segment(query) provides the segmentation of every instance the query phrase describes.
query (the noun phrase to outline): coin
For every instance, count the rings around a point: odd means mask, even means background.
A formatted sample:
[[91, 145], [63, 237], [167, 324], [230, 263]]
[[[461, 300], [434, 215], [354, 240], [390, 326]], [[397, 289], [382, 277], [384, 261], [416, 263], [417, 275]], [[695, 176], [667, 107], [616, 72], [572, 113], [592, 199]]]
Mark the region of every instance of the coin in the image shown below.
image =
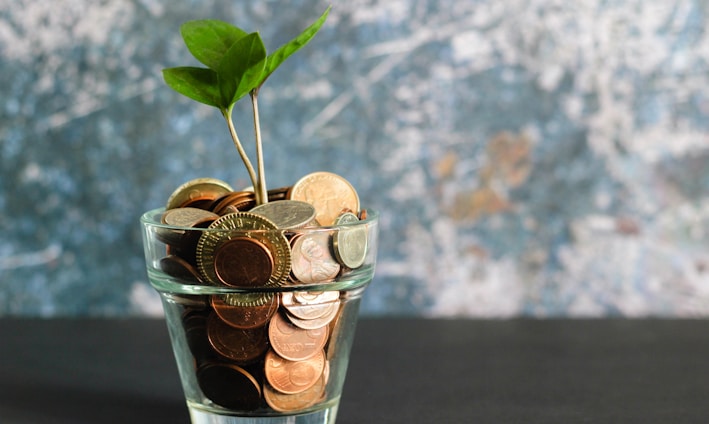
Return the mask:
[[230, 207], [234, 207], [242, 212], [252, 208], [256, 203], [255, 193], [247, 191], [240, 191], [238, 192], [230, 192], [215, 200], [210, 207], [211, 211], [219, 215], [225, 215]]
[[212, 313], [207, 320], [207, 336], [210, 343], [216, 352], [224, 357], [240, 364], [245, 364], [252, 363], [262, 355], [268, 347], [268, 337], [265, 327], [253, 329], [241, 329], [235, 328], [220, 319], [216, 313]]
[[292, 293], [295, 301], [301, 304], [311, 304], [327, 302], [338, 300], [340, 296], [340, 291], [297, 291]]
[[161, 223], [174, 227], [182, 227], [180, 228], [173, 228], [157, 227], [156, 232], [156, 237], [166, 244], [178, 246], [184, 244], [184, 240], [189, 231], [189, 228], [207, 225], [219, 217], [213, 213], [195, 208], [188, 207], [184, 208], [178, 208], [166, 210], [161, 217]]
[[324, 327], [308, 330], [297, 327], [289, 322], [279, 314], [275, 314], [270, 321], [268, 328], [268, 337], [272, 347], [278, 355], [288, 360], [295, 361], [305, 360], [312, 357], [321, 351], [327, 341], [328, 335], [328, 328]]
[[[312, 300], [308, 303], [299, 303], [294, 292], [283, 292], [281, 295], [281, 302], [283, 306], [290, 315], [305, 320], [311, 320], [322, 317], [328, 314], [334, 306], [336, 309], [339, 305], [339, 292], [337, 298], [330, 300], [318, 302], [317, 300]], [[334, 293], [332, 292], [321, 292], [321, 296], [324, 297], [323, 293]]]
[[184, 329], [185, 337], [188, 347], [196, 362], [200, 363], [214, 355], [211, 346], [208, 342], [206, 328], [207, 316], [203, 311], [193, 310], [189, 310], [182, 316], [182, 324]]
[[289, 193], [290, 200], [300, 200], [309, 203], [315, 207], [316, 211], [316, 220], [322, 226], [328, 226], [333, 225], [335, 219], [344, 210], [359, 211], [359, 199], [356, 191], [352, 185], [345, 179], [339, 175], [327, 172], [315, 172], [303, 177], [293, 185]]
[[[268, 383], [264, 384], [263, 391], [264, 398], [269, 406], [273, 409], [280, 412], [293, 412], [307, 408], [324, 399], [327, 382], [327, 376], [324, 371], [314, 385], [297, 394], [284, 394], [275, 389]], [[325, 368], [329, 367], [326, 362]]]
[[260, 385], [256, 379], [248, 372], [244, 369], [234, 364], [212, 363], [208, 363], [199, 367], [196, 374], [199, 386], [206, 397], [216, 404], [228, 409], [241, 410], [255, 410], [260, 406], [261, 400], [261, 390]]
[[286, 314], [289, 321], [294, 325], [302, 329], [314, 331], [327, 326], [337, 315], [340, 304], [339, 302], [334, 302], [326, 304], [326, 308], [323, 315], [315, 318], [306, 319], [296, 316], [288, 310]]
[[338, 262], [350, 269], [355, 269], [361, 266], [364, 262], [366, 257], [368, 241], [367, 238], [367, 228], [363, 225], [347, 225], [357, 223], [361, 220], [353, 213], [347, 212], [339, 215], [334, 224], [338, 227], [333, 237], [333, 249]]
[[169, 255], [162, 258], [159, 263], [162, 271], [171, 276], [178, 279], [193, 283], [202, 283], [202, 279], [198, 271], [188, 262], [179, 256], [173, 255]]
[[315, 233], [301, 234], [293, 239], [291, 271], [296, 280], [306, 284], [315, 283], [326, 282], [333, 279], [338, 275], [341, 268], [330, 252], [330, 234], [327, 232], [313, 232]]
[[[248, 329], [256, 328], [265, 326], [277, 310], [279, 305], [279, 296], [273, 293], [260, 293], [256, 294], [233, 294], [230, 298], [230, 303], [225, 302], [221, 296], [211, 296], [211, 303], [212, 307], [221, 320], [235, 328]], [[265, 303], [259, 304], [264, 296], [268, 299]], [[241, 301], [239, 305], [234, 305], [237, 301]]]
[[170, 196], [167, 201], [166, 210], [176, 208], [189, 206], [201, 202], [210, 202], [224, 194], [233, 191], [229, 184], [218, 179], [212, 178], [199, 178], [188, 181], [177, 188]]
[[[272, 269], [269, 279], [262, 285], [269, 286], [278, 286], [289, 276], [291, 261], [290, 244], [281, 231], [277, 231], [276, 225], [262, 216], [245, 212], [227, 214], [213, 222], [199, 239], [196, 248], [196, 257], [197, 267], [199, 271], [207, 281], [213, 284], [220, 285], [221, 281], [215, 268], [215, 256], [220, 245], [226, 241], [236, 238], [240, 238], [240, 245], [248, 247], [257, 254], [262, 245], [268, 250], [272, 260]], [[231, 275], [236, 270], [226, 271], [231, 266], [223, 263], [219, 267], [224, 267], [224, 275]], [[244, 236], [256, 242], [250, 245], [243, 242]]]
[[314, 385], [322, 376], [325, 365], [325, 355], [321, 348], [314, 356], [307, 360], [294, 361], [288, 360], [280, 356], [273, 350], [269, 350], [266, 354], [264, 369], [265, 376], [269, 384], [276, 390], [281, 393], [290, 394], [301, 393]]
[[285, 229], [291, 229], [304, 227], [312, 221], [315, 217], [315, 208], [310, 204], [306, 202], [294, 200], [282, 200], [280, 201], [272, 201], [252, 208], [249, 212], [261, 215], [269, 219], [276, 224], [278, 228]]
[[210, 223], [219, 218], [219, 215], [206, 210], [190, 207], [181, 207], [177, 208], [166, 210], [161, 217], [161, 222], [164, 224], [176, 227], [190, 228], [198, 226], [205, 223]]
[[277, 201], [284, 200], [287, 198], [287, 194], [290, 189], [290, 187], [279, 187], [281, 188], [271, 189], [267, 191], [268, 197], [269, 202], [273, 201]]
[[225, 241], [216, 246], [214, 253], [213, 266], [214, 272], [220, 282], [227, 286], [240, 287], [255, 287], [267, 285], [273, 270], [274, 261], [268, 248], [260, 241], [247, 237], [236, 237]]

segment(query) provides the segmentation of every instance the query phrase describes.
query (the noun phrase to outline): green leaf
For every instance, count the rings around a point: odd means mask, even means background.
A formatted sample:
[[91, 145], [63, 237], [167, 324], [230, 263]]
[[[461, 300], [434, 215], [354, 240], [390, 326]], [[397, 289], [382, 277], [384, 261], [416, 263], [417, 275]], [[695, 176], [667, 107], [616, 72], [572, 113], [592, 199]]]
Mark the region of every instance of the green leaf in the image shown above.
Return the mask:
[[189, 50], [195, 58], [208, 67], [216, 70], [224, 55], [235, 42], [247, 35], [247, 33], [239, 28], [228, 23], [218, 20], [196, 20], [186, 22], [180, 27], [180, 31], [185, 43]]
[[256, 87], [261, 79], [266, 61], [266, 48], [259, 34], [255, 32], [237, 40], [225, 54], [217, 69], [222, 103], [233, 104]]
[[283, 45], [267, 57], [265, 69], [258, 86], [261, 86], [265, 81], [287, 58], [309, 42], [319, 30], [326, 20], [332, 6], [329, 6], [323, 14], [312, 24], [294, 39]]
[[216, 107], [222, 107], [220, 94], [218, 87], [218, 78], [216, 72], [209, 69], [192, 67], [178, 67], [163, 69], [163, 77], [167, 85], [179, 93], [199, 102]]

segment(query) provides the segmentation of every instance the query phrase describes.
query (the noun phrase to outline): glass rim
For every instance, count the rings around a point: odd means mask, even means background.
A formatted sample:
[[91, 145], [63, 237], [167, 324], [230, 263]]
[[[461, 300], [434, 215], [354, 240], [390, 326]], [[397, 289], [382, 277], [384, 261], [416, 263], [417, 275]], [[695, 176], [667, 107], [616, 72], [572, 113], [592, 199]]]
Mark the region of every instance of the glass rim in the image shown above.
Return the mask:
[[183, 231], [216, 232], [223, 231], [234, 232], [265, 233], [277, 231], [278, 232], [309, 232], [332, 231], [372, 225], [377, 223], [380, 215], [378, 210], [369, 208], [363, 208], [367, 213], [366, 218], [362, 220], [334, 225], [322, 226], [312, 226], [297, 228], [290, 228], [284, 229], [280, 228], [268, 229], [229, 229], [200, 227], [178, 226], [163, 223], [155, 219], [166, 211], [166, 207], [161, 207], [146, 211], [140, 217], [140, 223], [144, 226], [165, 229]]

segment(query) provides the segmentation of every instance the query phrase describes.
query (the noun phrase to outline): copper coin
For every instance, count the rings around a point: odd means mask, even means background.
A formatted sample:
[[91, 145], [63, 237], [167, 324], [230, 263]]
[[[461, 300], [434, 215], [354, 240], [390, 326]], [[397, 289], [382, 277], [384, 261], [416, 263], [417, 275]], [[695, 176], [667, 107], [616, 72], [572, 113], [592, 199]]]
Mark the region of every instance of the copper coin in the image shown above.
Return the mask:
[[336, 219], [335, 223], [338, 227], [333, 237], [333, 249], [338, 262], [350, 269], [355, 269], [361, 266], [365, 262], [368, 244], [368, 240], [367, 227], [363, 225], [349, 225], [358, 223], [360, 220], [354, 213], [346, 212], [341, 215]]
[[240, 191], [238, 192], [231, 192], [214, 201], [213, 205], [210, 208], [213, 212], [219, 215], [225, 215], [229, 209], [229, 207], [234, 207], [242, 212], [252, 208], [255, 204], [256, 201], [254, 192], [244, 191]]
[[254, 362], [265, 352], [268, 347], [268, 336], [265, 328], [245, 329], [234, 328], [220, 319], [217, 314], [211, 314], [207, 321], [207, 337], [214, 350], [222, 356], [240, 364], [246, 364]]
[[[268, 249], [272, 260], [272, 267], [270, 276], [264, 285], [269, 286], [278, 286], [288, 277], [290, 270], [291, 255], [289, 242], [283, 233], [268, 219], [258, 215], [244, 212], [225, 215], [214, 221], [200, 237], [195, 250], [196, 261], [199, 272], [209, 282], [217, 285], [222, 284], [217, 274], [216, 268], [223, 270], [224, 277], [232, 273], [239, 273], [239, 270], [228, 270], [232, 265], [225, 264], [215, 267], [215, 255], [218, 248], [226, 241], [236, 238], [242, 238], [246, 237], [258, 243], [248, 245], [242, 240], [241, 244], [249, 248], [263, 259], [263, 251], [259, 252], [262, 246]], [[251, 272], [261, 273], [250, 267]]]
[[[329, 299], [318, 302], [316, 297], [311, 300], [307, 303], [300, 303], [295, 292], [283, 292], [281, 295], [281, 302], [286, 311], [291, 315], [304, 320], [310, 320], [322, 317], [329, 313], [333, 307], [339, 307], [339, 292], [321, 292], [322, 299]], [[337, 297], [333, 298], [330, 296], [326, 296], [322, 293], [336, 293]]]
[[198, 271], [191, 264], [181, 257], [174, 255], [168, 255], [160, 260], [160, 266], [161, 270], [172, 277], [192, 283], [201, 283], [202, 279]]
[[264, 384], [263, 391], [264, 398], [269, 406], [273, 409], [280, 412], [293, 412], [305, 409], [324, 399], [326, 391], [327, 380], [327, 376], [324, 371], [313, 386], [297, 394], [285, 394], [278, 391], [269, 384]]
[[280, 187], [282, 188], [271, 189], [267, 191], [269, 203], [271, 201], [276, 201], [283, 200], [287, 199], [287, 196], [290, 189], [290, 187]]
[[339, 274], [341, 267], [339, 263], [335, 260], [330, 252], [330, 236], [329, 232], [316, 232], [299, 235], [293, 239], [291, 271], [296, 280], [306, 284], [326, 282], [332, 280]]
[[300, 200], [309, 203], [315, 207], [316, 211], [316, 219], [319, 224], [323, 226], [329, 226], [334, 224], [336, 217], [340, 215], [343, 210], [359, 211], [359, 200], [357, 192], [351, 184], [345, 179], [339, 175], [327, 172], [316, 172], [305, 176], [294, 184], [289, 193], [289, 198], [293, 200]]
[[182, 316], [182, 324], [184, 331], [187, 344], [196, 362], [200, 363], [214, 355], [211, 346], [208, 341], [206, 327], [207, 329], [207, 315], [201, 311], [189, 311]]
[[233, 191], [229, 184], [218, 179], [212, 178], [198, 178], [187, 182], [178, 187], [170, 196], [168, 199], [166, 207], [167, 210], [192, 205], [199, 203], [208, 203], [221, 196], [226, 193]]
[[272, 350], [269, 350], [266, 355], [264, 369], [265, 375], [268, 382], [274, 389], [281, 393], [290, 394], [301, 393], [314, 385], [322, 376], [325, 365], [325, 356], [322, 349], [311, 358], [306, 360], [294, 361], [288, 360], [280, 356]]
[[328, 327], [326, 326], [314, 329], [303, 329], [292, 324], [279, 314], [275, 314], [272, 318], [268, 327], [268, 337], [272, 347], [281, 357], [293, 361], [299, 361], [308, 359], [316, 355], [322, 350], [326, 343], [328, 338]]
[[261, 400], [261, 390], [260, 385], [256, 379], [248, 372], [244, 369], [236, 365], [230, 364], [212, 363], [208, 363], [199, 367], [196, 374], [199, 386], [206, 397], [216, 404], [228, 409], [248, 411], [255, 410], [260, 406]]
[[215, 275], [223, 285], [235, 287], [252, 287], [263, 286], [267, 284], [272, 274], [274, 261], [268, 248], [260, 241], [247, 237], [236, 237], [222, 243], [215, 248], [213, 266]]
[[[246, 329], [251, 329], [265, 326], [277, 310], [279, 306], [279, 296], [273, 293], [262, 294], [234, 294], [230, 299], [231, 304], [227, 303], [219, 296], [211, 296], [211, 303], [212, 307], [221, 320], [235, 328]], [[271, 299], [266, 303], [260, 304], [264, 295]], [[242, 297], [240, 305], [233, 305], [236, 301], [235, 297]]]

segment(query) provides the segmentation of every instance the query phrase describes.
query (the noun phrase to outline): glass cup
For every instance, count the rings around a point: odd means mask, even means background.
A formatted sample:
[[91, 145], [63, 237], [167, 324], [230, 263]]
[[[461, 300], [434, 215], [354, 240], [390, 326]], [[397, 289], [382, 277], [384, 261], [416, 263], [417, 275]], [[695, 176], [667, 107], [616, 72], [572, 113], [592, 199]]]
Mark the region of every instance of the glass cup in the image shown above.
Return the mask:
[[163, 224], [164, 208], [145, 213], [141, 218], [145, 254], [150, 284], [160, 293], [175, 358], [192, 423], [246, 424], [334, 423], [345, 378], [362, 294], [372, 279], [376, 261], [378, 214], [370, 209], [362, 219], [327, 227], [313, 226], [291, 229], [244, 229], [235, 213], [233, 224], [214, 228], [204, 224], [188, 227]]

